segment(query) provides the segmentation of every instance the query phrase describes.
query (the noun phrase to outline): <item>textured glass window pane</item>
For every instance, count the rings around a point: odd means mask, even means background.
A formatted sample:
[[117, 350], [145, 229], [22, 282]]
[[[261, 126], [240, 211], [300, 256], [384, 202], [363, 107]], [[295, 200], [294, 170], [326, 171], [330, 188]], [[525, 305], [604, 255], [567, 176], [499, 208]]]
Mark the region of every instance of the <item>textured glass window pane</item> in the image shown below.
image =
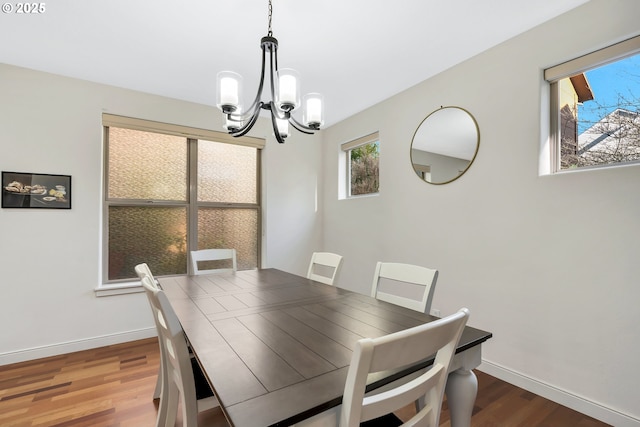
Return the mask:
[[[258, 209], [211, 208], [199, 208], [198, 213], [198, 249], [231, 248], [236, 249], [238, 270], [255, 269], [258, 265]], [[218, 268], [216, 267], [204, 266], [203, 268]]]
[[109, 211], [109, 251], [108, 274], [109, 280], [113, 280], [137, 277], [134, 268], [138, 263], [146, 262], [154, 274], [158, 276], [173, 274], [187, 274], [187, 264], [186, 238], [187, 230], [187, 207], [136, 207], [110, 206]]
[[198, 201], [213, 202], [242, 203], [257, 203], [257, 149], [248, 147], [202, 140], [198, 140]]
[[119, 128], [109, 127], [109, 152], [108, 197], [119, 199], [169, 200], [182, 201], [187, 201], [187, 140], [183, 137]]

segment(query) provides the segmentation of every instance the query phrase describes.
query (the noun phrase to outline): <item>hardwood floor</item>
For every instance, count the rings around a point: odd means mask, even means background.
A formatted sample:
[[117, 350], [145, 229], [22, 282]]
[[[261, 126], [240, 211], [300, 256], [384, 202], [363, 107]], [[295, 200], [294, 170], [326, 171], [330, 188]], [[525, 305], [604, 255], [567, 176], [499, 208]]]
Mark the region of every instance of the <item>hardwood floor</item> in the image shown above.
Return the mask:
[[[155, 385], [159, 362], [158, 341], [154, 338], [0, 367], [0, 426], [5, 427], [151, 427], [155, 425], [157, 406], [151, 399]], [[521, 426], [526, 427], [601, 427], [605, 424], [480, 372], [476, 372], [479, 380], [479, 389], [471, 425], [477, 427]], [[201, 415], [202, 426], [223, 427], [228, 425], [218, 407]], [[445, 399], [440, 426], [450, 427], [449, 416]], [[405, 420], [411, 416], [411, 406], [397, 413]]]

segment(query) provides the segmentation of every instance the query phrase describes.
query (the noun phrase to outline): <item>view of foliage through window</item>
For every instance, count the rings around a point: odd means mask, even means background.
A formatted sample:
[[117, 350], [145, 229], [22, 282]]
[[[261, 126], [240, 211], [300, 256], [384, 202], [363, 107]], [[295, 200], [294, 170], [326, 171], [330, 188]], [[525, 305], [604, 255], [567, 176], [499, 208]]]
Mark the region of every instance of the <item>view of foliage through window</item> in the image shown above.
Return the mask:
[[350, 165], [350, 196], [377, 193], [379, 189], [379, 140], [371, 143], [362, 145], [349, 151]]
[[640, 53], [559, 81], [560, 105], [561, 169], [568, 169], [588, 166], [616, 164], [640, 160]]

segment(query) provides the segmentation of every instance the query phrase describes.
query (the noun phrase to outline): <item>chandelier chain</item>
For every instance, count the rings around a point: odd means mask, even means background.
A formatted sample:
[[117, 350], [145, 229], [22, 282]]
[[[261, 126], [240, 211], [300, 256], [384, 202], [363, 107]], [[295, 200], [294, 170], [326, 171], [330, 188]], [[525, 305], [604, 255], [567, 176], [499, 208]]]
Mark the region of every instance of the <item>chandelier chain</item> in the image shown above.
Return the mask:
[[268, 7], [268, 36], [271, 37], [272, 35], [272, 2], [273, 1], [269, 0]]

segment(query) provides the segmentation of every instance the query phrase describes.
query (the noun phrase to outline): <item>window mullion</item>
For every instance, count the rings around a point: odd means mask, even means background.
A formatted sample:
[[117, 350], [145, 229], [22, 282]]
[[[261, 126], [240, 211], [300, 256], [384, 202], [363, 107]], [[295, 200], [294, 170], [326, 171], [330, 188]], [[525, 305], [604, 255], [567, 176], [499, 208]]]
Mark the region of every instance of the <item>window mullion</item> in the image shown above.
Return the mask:
[[197, 240], [198, 236], [198, 170], [198, 160], [197, 155], [198, 151], [197, 147], [198, 141], [195, 139], [188, 139], [188, 186], [189, 190], [188, 199], [188, 216], [189, 220], [188, 229], [188, 244], [187, 249], [188, 271], [192, 275], [190, 259], [190, 251], [199, 249]]

